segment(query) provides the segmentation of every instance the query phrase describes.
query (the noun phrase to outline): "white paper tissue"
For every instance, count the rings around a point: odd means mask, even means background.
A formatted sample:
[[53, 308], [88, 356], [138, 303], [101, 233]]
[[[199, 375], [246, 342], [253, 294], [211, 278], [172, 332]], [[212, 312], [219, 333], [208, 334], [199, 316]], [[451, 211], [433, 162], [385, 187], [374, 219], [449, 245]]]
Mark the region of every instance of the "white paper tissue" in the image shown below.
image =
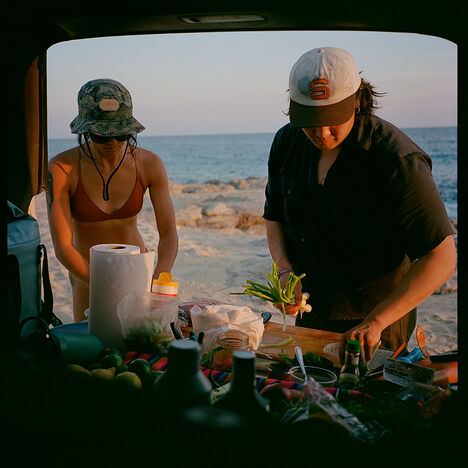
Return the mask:
[[98, 244], [90, 248], [90, 287], [89, 310], [89, 322], [88, 326], [89, 332], [100, 338], [105, 346], [112, 346], [123, 349], [123, 341], [120, 322], [117, 313], [117, 305], [126, 294], [134, 291], [149, 292], [154, 266], [155, 252], [140, 253], [140, 247], [126, 244]]
[[257, 349], [263, 336], [264, 328], [262, 317], [255, 313], [248, 307], [235, 306], [223, 304], [215, 304], [201, 308], [196, 305], [192, 307], [190, 311], [193, 328], [197, 335], [203, 331], [204, 335], [202, 350], [203, 354], [214, 348], [217, 336], [221, 333], [233, 329], [241, 330], [247, 334], [249, 338], [249, 348], [253, 351]]

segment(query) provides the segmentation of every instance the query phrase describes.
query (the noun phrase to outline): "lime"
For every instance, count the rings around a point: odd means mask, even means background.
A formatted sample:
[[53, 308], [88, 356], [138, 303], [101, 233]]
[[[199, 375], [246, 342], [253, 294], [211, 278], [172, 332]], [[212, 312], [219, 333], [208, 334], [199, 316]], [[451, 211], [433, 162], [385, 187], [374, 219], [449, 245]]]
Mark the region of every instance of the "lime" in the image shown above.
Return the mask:
[[119, 374], [115, 377], [115, 381], [128, 386], [137, 388], [141, 388], [142, 384], [141, 380], [136, 373], [128, 371], [124, 371]]
[[151, 365], [146, 359], [138, 358], [129, 363], [128, 370], [137, 374], [142, 382], [146, 381], [152, 372]]
[[123, 359], [120, 355], [116, 354], [109, 354], [105, 356], [100, 360], [100, 362], [102, 367], [105, 368], [115, 367], [118, 372], [124, 365]]
[[122, 355], [122, 352], [118, 349], [114, 347], [107, 346], [101, 353], [101, 356], [106, 356], [112, 354]]
[[89, 364], [87, 367], [89, 371], [103, 367], [101, 365], [101, 363], [97, 362], [96, 362]]

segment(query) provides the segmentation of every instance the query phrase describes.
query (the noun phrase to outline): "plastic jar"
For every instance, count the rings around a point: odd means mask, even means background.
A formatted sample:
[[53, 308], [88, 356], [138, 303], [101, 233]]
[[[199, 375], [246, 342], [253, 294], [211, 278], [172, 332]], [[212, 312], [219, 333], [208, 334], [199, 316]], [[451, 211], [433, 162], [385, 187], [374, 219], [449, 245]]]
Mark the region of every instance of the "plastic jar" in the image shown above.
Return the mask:
[[167, 272], [163, 272], [159, 274], [158, 279], [153, 279], [152, 288], [152, 293], [163, 295], [173, 296], [177, 296], [178, 292], [178, 288], [179, 282], [172, 282], [172, 274]]
[[213, 354], [212, 369], [215, 370], [219, 370], [228, 371], [232, 370], [233, 364], [233, 353], [238, 350], [248, 350], [249, 346], [249, 338], [247, 334], [239, 330], [229, 330], [218, 335], [216, 341], [215, 347], [221, 347], [223, 348]]

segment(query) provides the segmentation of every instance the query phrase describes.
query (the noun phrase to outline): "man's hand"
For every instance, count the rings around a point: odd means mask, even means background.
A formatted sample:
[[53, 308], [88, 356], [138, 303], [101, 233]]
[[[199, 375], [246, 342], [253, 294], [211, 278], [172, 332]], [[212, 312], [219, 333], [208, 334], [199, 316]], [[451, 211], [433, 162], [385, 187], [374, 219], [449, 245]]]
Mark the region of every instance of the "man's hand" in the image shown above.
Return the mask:
[[346, 343], [348, 339], [359, 341], [361, 344], [361, 359], [366, 362], [370, 361], [380, 343], [382, 328], [377, 322], [374, 321], [364, 322], [344, 333], [343, 337], [344, 345], [341, 350], [341, 359], [343, 360]]
[[[298, 281], [294, 289], [295, 303], [290, 305], [285, 305], [285, 313], [289, 315], [295, 315], [301, 309], [302, 299], [302, 286], [300, 281]], [[288, 279], [288, 275], [284, 274], [279, 278], [281, 286], [284, 287]], [[281, 304], [274, 304], [276, 308], [282, 311]]]

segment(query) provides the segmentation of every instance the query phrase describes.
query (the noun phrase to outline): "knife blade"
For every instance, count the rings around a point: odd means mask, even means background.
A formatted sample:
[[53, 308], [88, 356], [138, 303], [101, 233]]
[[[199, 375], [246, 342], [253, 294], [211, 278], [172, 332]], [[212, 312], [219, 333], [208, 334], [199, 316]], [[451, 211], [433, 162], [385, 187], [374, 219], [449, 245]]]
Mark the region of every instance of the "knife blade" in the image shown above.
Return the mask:
[[392, 355], [391, 358], [394, 359], [399, 355], [404, 348], [405, 348], [406, 344], [407, 343], [403, 342]]

